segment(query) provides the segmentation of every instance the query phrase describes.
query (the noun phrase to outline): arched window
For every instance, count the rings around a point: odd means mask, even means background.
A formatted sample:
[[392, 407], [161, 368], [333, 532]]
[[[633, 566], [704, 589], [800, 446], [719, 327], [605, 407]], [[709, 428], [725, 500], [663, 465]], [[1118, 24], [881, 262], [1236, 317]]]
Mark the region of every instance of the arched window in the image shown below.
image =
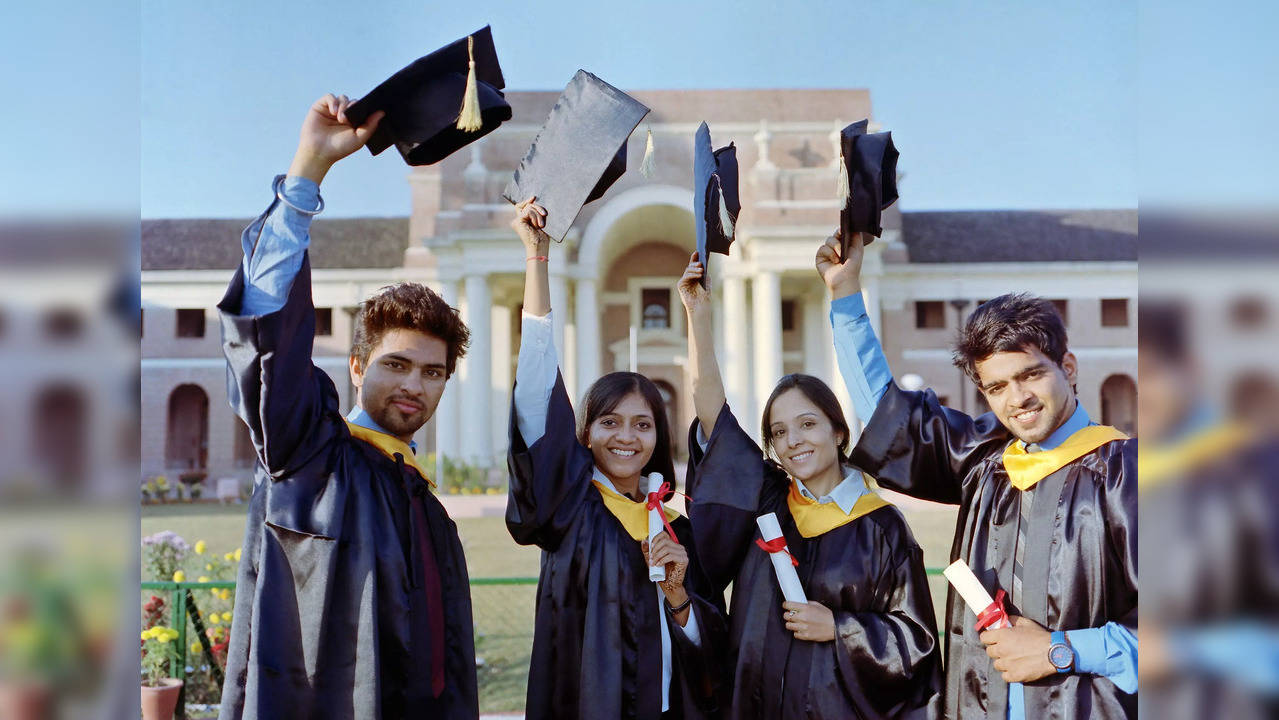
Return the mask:
[[1113, 426], [1127, 434], [1134, 435], [1136, 431], [1136, 384], [1128, 375], [1117, 374], [1106, 377], [1101, 386], [1101, 423]]
[[203, 470], [207, 467], [208, 444], [208, 396], [202, 388], [193, 384], [183, 384], [174, 389], [169, 398], [166, 440], [166, 467], [175, 470]]
[[83, 484], [87, 463], [87, 452], [89, 448], [87, 405], [84, 395], [79, 388], [66, 384], [57, 384], [44, 389], [37, 395], [34, 406], [35, 430], [33, 441], [33, 454], [43, 472], [47, 473], [54, 484], [63, 489], [75, 488]]

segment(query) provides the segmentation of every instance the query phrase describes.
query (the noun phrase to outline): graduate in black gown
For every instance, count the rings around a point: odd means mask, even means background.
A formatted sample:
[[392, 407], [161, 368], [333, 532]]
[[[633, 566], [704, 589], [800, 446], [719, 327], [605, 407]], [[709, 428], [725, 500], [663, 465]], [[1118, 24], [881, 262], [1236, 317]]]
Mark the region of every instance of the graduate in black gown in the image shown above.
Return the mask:
[[271, 206], [247, 227], [241, 238], [245, 256], [219, 306], [230, 404], [247, 427], [257, 455], [253, 493], [249, 503], [219, 717], [226, 720], [430, 718], [464, 720], [478, 717], [472, 610], [466, 562], [456, 526], [432, 491], [432, 482], [415, 459], [413, 436], [430, 418], [469, 341], [469, 332], [454, 309], [427, 287], [411, 282], [385, 287], [361, 305], [349, 361], [350, 379], [356, 390], [355, 408], [344, 417], [334, 380], [312, 360], [315, 321], [308, 250], [311, 220], [323, 207], [318, 186], [335, 162], [363, 147], [384, 115], [377, 113], [357, 128], [345, 117], [349, 99], [328, 94], [309, 109], [289, 174], [275, 178]]
[[851, 458], [886, 487], [923, 499], [960, 506], [950, 559], [965, 561], [992, 597], [1005, 590], [1012, 627], [976, 632], [974, 614], [954, 592], [949, 593], [946, 616], [945, 717], [1041, 718], [1080, 719], [1136, 716], [1136, 631], [1138, 611], [1136, 442], [1115, 428], [1092, 423], [1075, 389], [1079, 362], [1068, 349], [1066, 328], [1052, 302], [1025, 294], [1007, 294], [981, 304], [965, 322], [955, 343], [954, 362], [981, 392], [992, 411], [976, 418], [941, 405], [934, 391], [904, 391], [894, 383], [861, 296], [860, 274], [864, 244], [854, 237], [842, 259], [839, 233], [818, 248], [816, 265], [832, 295], [832, 320], [838, 363], [865, 427]]
[[[733, 583], [728, 647], [724, 670], [732, 692], [727, 715], [732, 718], [899, 718], [931, 716], [941, 685], [941, 660], [933, 609], [921, 552], [900, 512], [870, 491], [861, 471], [845, 462], [851, 435], [835, 396], [822, 381], [807, 375], [788, 375], [781, 380], [765, 406], [761, 429], [770, 455], [766, 457], [728, 409], [714, 351], [709, 293], [699, 282], [704, 270], [695, 253], [679, 285], [689, 322], [689, 363], [698, 418], [690, 432], [689, 492], [693, 500], [690, 513], [701, 561], [719, 591]], [[785, 603], [768, 553], [758, 546], [757, 516], [776, 514], [809, 603]]]
[[[547, 264], [549, 237], [541, 231], [547, 211], [530, 200], [519, 204], [513, 226], [525, 245], [527, 266], [521, 345], [511, 417], [507, 527], [518, 544], [535, 544], [543, 549], [525, 714], [531, 719], [707, 718], [719, 716], [715, 661], [724, 631], [722, 600], [713, 592], [696, 559], [689, 520], [663, 507], [668, 529], [647, 543], [649, 506], [662, 507], [648, 492], [648, 476], [655, 472], [673, 482], [669, 424], [662, 399], [654, 383], [636, 373], [612, 373], [597, 380], [587, 392], [580, 430], [558, 369], [552, 335]], [[649, 579], [649, 564], [665, 567], [666, 580], [657, 584]]]

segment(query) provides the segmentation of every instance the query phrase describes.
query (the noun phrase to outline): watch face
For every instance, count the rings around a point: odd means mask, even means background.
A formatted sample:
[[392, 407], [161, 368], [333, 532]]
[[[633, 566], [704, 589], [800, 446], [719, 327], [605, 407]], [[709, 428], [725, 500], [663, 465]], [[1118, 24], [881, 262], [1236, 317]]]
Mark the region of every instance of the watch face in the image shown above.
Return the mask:
[[1051, 664], [1058, 669], [1067, 669], [1073, 664], [1073, 652], [1067, 645], [1059, 644], [1051, 647], [1049, 653], [1049, 659]]

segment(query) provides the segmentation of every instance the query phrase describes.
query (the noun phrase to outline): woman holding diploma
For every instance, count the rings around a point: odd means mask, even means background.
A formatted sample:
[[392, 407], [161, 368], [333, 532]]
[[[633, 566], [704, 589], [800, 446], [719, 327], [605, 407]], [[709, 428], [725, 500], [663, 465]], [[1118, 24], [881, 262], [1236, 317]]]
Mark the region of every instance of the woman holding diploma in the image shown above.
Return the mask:
[[[523, 241], [527, 265], [521, 343], [511, 415], [507, 527], [518, 544], [536, 544], [543, 550], [525, 716], [532, 719], [698, 718], [718, 717], [715, 658], [724, 634], [722, 594], [715, 594], [696, 560], [689, 521], [661, 504], [671, 491], [662, 482], [674, 480], [669, 427], [664, 404], [655, 385], [641, 374], [619, 372], [603, 376], [587, 390], [583, 420], [578, 426], [558, 369], [553, 339], [547, 261], [549, 238], [541, 229], [547, 212], [531, 198], [519, 204], [512, 226]], [[661, 530], [650, 535], [650, 521]]]
[[[689, 320], [689, 365], [698, 420], [690, 431], [689, 493], [697, 500], [689, 510], [703, 566], [718, 590], [732, 583], [727, 663], [730, 718], [894, 718], [930, 716], [941, 687], [941, 664], [933, 609], [920, 551], [899, 511], [870, 492], [860, 471], [847, 465], [849, 430], [836, 398], [826, 385], [810, 375], [785, 375], [765, 405], [762, 423], [767, 457], [741, 427], [727, 406], [714, 350], [709, 292], [700, 283], [704, 268], [695, 253], [678, 286]], [[769, 551], [780, 551], [780, 543], [760, 534], [779, 527], [808, 602], [785, 602]]]

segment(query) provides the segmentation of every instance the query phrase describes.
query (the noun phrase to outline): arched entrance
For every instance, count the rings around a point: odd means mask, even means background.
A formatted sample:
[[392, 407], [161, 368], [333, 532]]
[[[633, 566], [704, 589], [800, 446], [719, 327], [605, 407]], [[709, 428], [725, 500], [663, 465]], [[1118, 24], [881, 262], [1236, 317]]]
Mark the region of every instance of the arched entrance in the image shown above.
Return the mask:
[[1117, 374], [1106, 377], [1100, 388], [1102, 423], [1113, 426], [1129, 435], [1136, 435], [1136, 384], [1128, 375]]
[[193, 470], [206, 468], [208, 452], [208, 417], [209, 403], [208, 396], [202, 388], [193, 384], [183, 384], [174, 389], [169, 398], [166, 431], [166, 443], [165, 462], [166, 468], [177, 470]]
[[40, 468], [57, 487], [68, 491], [83, 484], [87, 467], [88, 433], [87, 402], [81, 390], [73, 385], [59, 384], [41, 390], [34, 403], [35, 432], [33, 440], [33, 454]]

